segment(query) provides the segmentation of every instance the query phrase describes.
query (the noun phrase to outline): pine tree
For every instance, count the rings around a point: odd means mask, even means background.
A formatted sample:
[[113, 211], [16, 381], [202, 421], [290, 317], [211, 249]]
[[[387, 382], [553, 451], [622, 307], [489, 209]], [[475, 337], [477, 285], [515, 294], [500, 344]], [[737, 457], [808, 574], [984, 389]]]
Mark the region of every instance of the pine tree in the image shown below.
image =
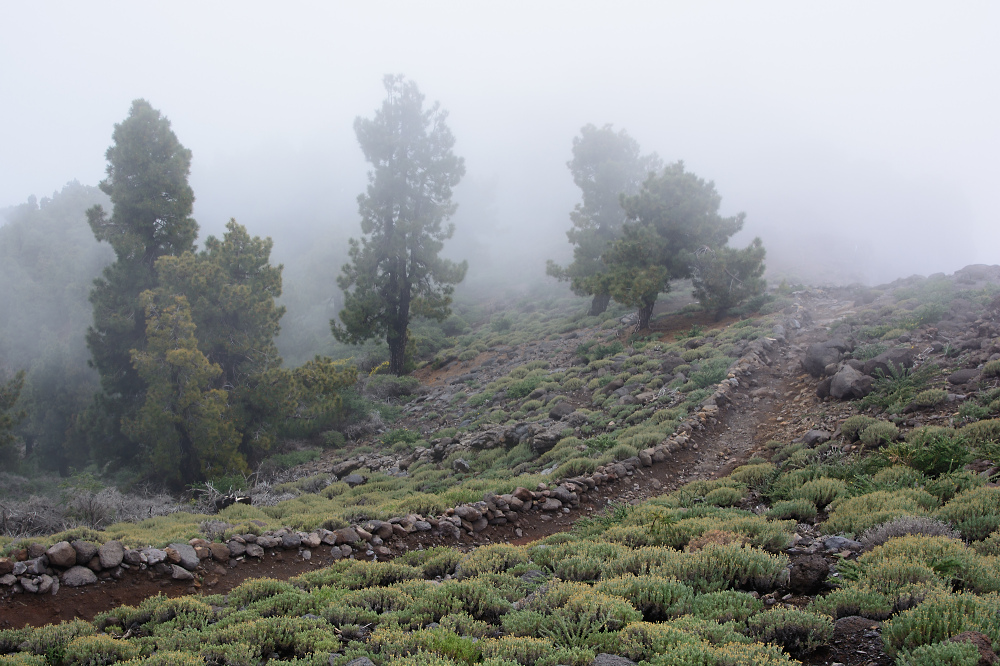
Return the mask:
[[138, 374], [148, 387], [142, 405], [135, 415], [123, 419], [122, 428], [126, 435], [143, 447], [148, 471], [174, 486], [234, 473], [248, 472], [245, 460], [238, 451], [240, 438], [228, 408], [226, 391], [212, 387], [213, 381], [222, 374], [222, 369], [209, 361], [199, 349], [189, 305], [185, 296], [158, 297], [154, 291], [145, 291], [140, 296], [147, 325], [145, 349], [132, 351], [132, 362]]
[[357, 118], [353, 126], [366, 160], [373, 166], [366, 192], [358, 197], [363, 238], [350, 240], [349, 261], [337, 283], [345, 293], [345, 306], [340, 313], [340, 323], [331, 320], [331, 330], [339, 341], [356, 344], [373, 337], [385, 336], [390, 352], [390, 373], [403, 375], [409, 322], [412, 315], [442, 320], [449, 315], [453, 287], [465, 277], [467, 263], [456, 264], [439, 256], [444, 241], [452, 236], [454, 225], [442, 225], [457, 209], [451, 201], [452, 189], [465, 173], [463, 160], [452, 153], [454, 138], [445, 122], [447, 114], [436, 104], [425, 111], [422, 96], [415, 83], [391, 74], [383, 79], [388, 96], [372, 119]]
[[258, 460], [274, 445], [277, 429], [294, 408], [290, 373], [281, 369], [282, 362], [274, 341], [280, 329], [279, 321], [285, 310], [275, 303], [282, 290], [282, 266], [270, 265], [271, 239], [252, 238], [244, 227], [231, 220], [221, 240], [211, 235], [205, 242], [205, 249], [198, 253], [186, 252], [179, 257], [169, 256], [160, 258], [156, 265], [162, 287], [158, 292], [163, 295], [184, 295], [189, 303], [199, 349], [211, 363], [218, 365], [222, 371], [212, 382], [213, 387], [226, 391], [234, 426], [241, 436], [240, 452], [248, 460]]
[[708, 182], [685, 170], [682, 161], [667, 166], [661, 173], [649, 175], [639, 194], [621, 199], [628, 221], [623, 227], [623, 237], [613, 243], [603, 258], [610, 274], [609, 287], [611, 295], [617, 302], [638, 308], [637, 330], [647, 328], [658, 293], [670, 291], [670, 281], [692, 276], [692, 255], [702, 247], [719, 248], [742, 227], [745, 214], [722, 218], [718, 211], [721, 201], [713, 182]]
[[91, 425], [91, 442], [100, 458], [131, 457], [136, 450], [121, 434], [122, 419], [133, 418], [144, 401], [146, 384], [132, 363], [132, 350], [145, 350], [146, 321], [139, 295], [157, 286], [155, 264], [158, 258], [193, 250], [198, 227], [191, 217], [194, 195], [187, 181], [190, 169], [191, 153], [180, 144], [166, 119], [146, 101], [140, 99], [133, 102], [128, 117], [114, 128], [112, 145], [107, 151], [107, 178], [100, 183], [100, 189], [110, 197], [113, 208], [110, 217], [99, 204], [86, 212], [96, 239], [110, 243], [116, 259], [95, 282], [90, 295], [94, 319], [86, 337], [92, 364], [100, 373], [102, 391], [87, 418]]
[[546, 273], [561, 280], [569, 280], [574, 293], [593, 296], [590, 312], [591, 316], [603, 313], [610, 300], [610, 275], [601, 258], [612, 242], [621, 236], [621, 229], [626, 218], [620, 197], [636, 194], [649, 174], [662, 168], [662, 160], [654, 153], [642, 157], [639, 145], [625, 130], [614, 131], [610, 124], [601, 128], [588, 124], [582, 128], [580, 136], [573, 139], [573, 159], [567, 162], [575, 183], [581, 189], [582, 200], [569, 215], [574, 226], [566, 233], [570, 243], [574, 245], [574, 260], [567, 267], [561, 267], [549, 260]]

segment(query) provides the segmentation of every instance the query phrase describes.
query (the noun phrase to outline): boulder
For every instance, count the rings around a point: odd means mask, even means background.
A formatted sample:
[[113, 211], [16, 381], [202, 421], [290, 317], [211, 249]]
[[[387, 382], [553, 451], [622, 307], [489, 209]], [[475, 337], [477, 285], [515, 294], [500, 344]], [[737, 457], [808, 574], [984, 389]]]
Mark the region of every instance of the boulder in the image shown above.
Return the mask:
[[823, 342], [815, 343], [809, 346], [801, 363], [804, 370], [815, 377], [823, 377], [826, 373], [826, 367], [839, 361], [843, 352], [849, 348], [842, 339], [835, 338]]
[[71, 587], [77, 587], [96, 583], [98, 579], [95, 573], [90, 568], [78, 565], [70, 568], [62, 575], [62, 581], [64, 585]]
[[829, 564], [823, 556], [816, 554], [812, 554], [794, 558], [791, 567], [788, 586], [792, 592], [800, 594], [812, 594], [819, 590], [829, 573], [830, 568]]
[[258, 558], [262, 558], [264, 555], [264, 551], [262, 547], [258, 544], [254, 543], [255, 544], [247, 544], [246, 549], [246, 555], [250, 557]]
[[117, 567], [122, 563], [124, 555], [124, 549], [122, 545], [118, 540], [109, 541], [102, 545], [98, 550], [98, 556], [100, 563], [101, 569], [111, 569]]
[[334, 465], [331, 469], [331, 473], [338, 477], [338, 478], [356, 470], [361, 467], [361, 462], [356, 459], [350, 459]]
[[171, 577], [175, 580], [194, 580], [194, 575], [184, 567], [173, 564], [171, 567]]
[[362, 539], [354, 528], [346, 527], [334, 531], [335, 537], [335, 545], [352, 544]]
[[917, 349], [910, 347], [897, 347], [888, 350], [867, 361], [864, 366], [864, 374], [874, 376], [874, 373], [879, 372], [890, 377], [893, 371], [897, 372], [903, 368], [912, 368], [917, 354]]
[[562, 508], [562, 502], [554, 497], [549, 497], [542, 503], [541, 508], [542, 511], [554, 511], [558, 510]]
[[167, 552], [171, 549], [177, 554], [178, 561], [174, 563], [179, 565], [190, 572], [198, 568], [200, 560], [195, 550], [191, 545], [184, 543], [173, 543], [169, 545]]
[[154, 566], [165, 561], [167, 558], [167, 554], [165, 550], [154, 548], [144, 548], [141, 552], [145, 557], [147, 566]]
[[560, 401], [549, 410], [549, 418], [555, 421], [559, 421], [573, 413], [576, 409], [571, 404], [565, 401]]
[[636, 662], [632, 661], [625, 657], [606, 653], [600, 653], [595, 657], [591, 663], [591, 666], [635, 666]]
[[453, 461], [452, 466], [453, 470], [459, 473], [466, 473], [470, 471], [471, 467], [469, 463], [463, 458], [459, 458]]
[[353, 488], [354, 487], [362, 485], [366, 483], [368, 479], [364, 475], [353, 473], [348, 475], [341, 480], [349, 486]]
[[80, 565], [85, 565], [91, 561], [97, 554], [99, 549], [98, 545], [88, 541], [78, 540], [74, 540], [71, 544], [76, 552], [77, 554], [76, 563]]
[[454, 512], [459, 518], [468, 522], [473, 523], [481, 518], [482, 514], [479, 510], [467, 505], [462, 505], [454, 508]]
[[832, 434], [826, 430], [814, 429], [806, 432], [802, 437], [802, 441], [809, 446], [813, 446], [817, 444], [821, 444], [828, 441], [832, 438]]
[[76, 565], [77, 552], [68, 541], [60, 541], [47, 549], [45, 554], [48, 558], [51, 565], [63, 568], [69, 568]]
[[839, 400], [862, 398], [871, 393], [873, 386], [872, 378], [859, 372], [851, 366], [844, 366], [833, 378], [830, 385], [830, 395]]
[[953, 385], [964, 385], [978, 379], [980, 372], [978, 369], [973, 368], [971, 369], [960, 369], [948, 376], [947, 381]]
[[209, 545], [213, 559], [219, 562], [224, 563], [228, 562], [230, 555], [230, 548], [225, 544], [215, 542]]
[[859, 552], [863, 549], [861, 543], [842, 536], [831, 536], [824, 539], [823, 544], [828, 551], [840, 551], [847, 550]]

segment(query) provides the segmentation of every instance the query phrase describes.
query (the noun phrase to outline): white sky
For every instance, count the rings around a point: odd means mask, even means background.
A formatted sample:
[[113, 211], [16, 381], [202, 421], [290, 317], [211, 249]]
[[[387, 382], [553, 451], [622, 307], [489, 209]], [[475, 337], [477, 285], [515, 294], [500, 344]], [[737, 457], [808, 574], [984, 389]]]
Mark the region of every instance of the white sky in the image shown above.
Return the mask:
[[[366, 168], [351, 129], [356, 115], [370, 116], [383, 97], [382, 74], [403, 72], [449, 112], [458, 154], [466, 157], [468, 193], [472, 184], [495, 183], [495, 223], [522, 243], [525, 229], [543, 240], [547, 256], [565, 257], [568, 213], [579, 196], [565, 167], [573, 137], [584, 123], [613, 123], [669, 162], [682, 158], [694, 173], [717, 182], [725, 212], [747, 211], [746, 235], [763, 234], [771, 263], [795, 270], [852, 263], [837, 274], [870, 281], [958, 268], [972, 262], [1000, 263], [1000, 221], [994, 200], [1000, 177], [1000, 4], [993, 2], [428, 2], [30, 2], [0, 0], [0, 207], [47, 195], [73, 178], [92, 185], [102, 179], [113, 124], [125, 118], [132, 99], [143, 96], [170, 118], [181, 142], [195, 153], [191, 181], [197, 197], [195, 216], [207, 232], [218, 232], [230, 216], [277, 241], [311, 233], [317, 225], [342, 225], [345, 235], [357, 233], [356, 196], [363, 188]], [[461, 186], [456, 193], [467, 223], [484, 204], [463, 202]]]

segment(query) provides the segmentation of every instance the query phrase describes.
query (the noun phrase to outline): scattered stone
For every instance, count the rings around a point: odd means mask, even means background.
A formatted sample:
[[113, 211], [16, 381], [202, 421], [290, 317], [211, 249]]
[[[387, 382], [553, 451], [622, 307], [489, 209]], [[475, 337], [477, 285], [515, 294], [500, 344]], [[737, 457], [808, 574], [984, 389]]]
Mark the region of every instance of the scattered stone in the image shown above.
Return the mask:
[[114, 540], [104, 543], [98, 550], [98, 556], [100, 563], [101, 569], [111, 569], [118, 566], [122, 563], [124, 556], [124, 549], [120, 541]]
[[90, 568], [78, 565], [70, 568], [62, 575], [62, 583], [67, 586], [72, 587], [78, 587], [96, 583], [98, 579], [95, 573]]
[[171, 560], [174, 564], [178, 564], [189, 571], [193, 571], [198, 567], [200, 560], [195, 550], [191, 545], [183, 543], [171, 543], [167, 549], [168, 557], [171, 549], [177, 554], [178, 559], [175, 563], [171, 557]]
[[825, 558], [817, 554], [810, 554], [793, 558], [790, 573], [788, 587], [791, 591], [800, 594], [813, 594], [819, 590], [829, 574], [830, 567]]
[[979, 378], [980, 370], [972, 368], [974, 369], [960, 369], [948, 376], [947, 381], [953, 385], [962, 385], [967, 384]]
[[859, 399], [868, 395], [873, 390], [873, 381], [871, 377], [862, 373], [850, 366], [845, 365], [832, 379], [830, 386], [830, 395], [838, 400]]
[[366, 476], [356, 473], [352, 473], [341, 479], [342, 481], [352, 488], [358, 486], [365, 484], [368, 480]]
[[60, 541], [46, 550], [45, 554], [52, 565], [62, 568], [68, 568], [76, 565], [77, 552], [70, 543], [66, 541]]
[[176, 564], [171, 564], [171, 577], [175, 580], [193, 580], [194, 576], [190, 570]]
[[71, 544], [77, 553], [76, 564], [85, 565], [91, 561], [98, 554], [99, 546], [89, 541], [78, 540], [74, 540]]

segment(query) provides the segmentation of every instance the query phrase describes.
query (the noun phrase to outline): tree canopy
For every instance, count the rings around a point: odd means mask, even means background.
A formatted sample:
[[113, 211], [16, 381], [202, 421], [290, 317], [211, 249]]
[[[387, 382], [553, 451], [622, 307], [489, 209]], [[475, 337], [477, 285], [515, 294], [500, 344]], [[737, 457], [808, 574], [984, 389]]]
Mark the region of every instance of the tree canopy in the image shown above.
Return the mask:
[[95, 282], [90, 296], [94, 318], [86, 337], [93, 364], [100, 374], [102, 390], [94, 416], [108, 418], [94, 442], [104, 457], [129, 456], [133, 449], [120, 434], [120, 424], [124, 418], [133, 418], [142, 401], [147, 386], [132, 362], [133, 350], [145, 350], [145, 309], [139, 295], [157, 286], [155, 263], [159, 257], [193, 251], [198, 225], [191, 217], [194, 195], [188, 183], [192, 153], [181, 145], [170, 127], [170, 122], [146, 101], [140, 99], [133, 102], [128, 117], [114, 128], [112, 145], [107, 151], [107, 177], [98, 187], [110, 197], [113, 208], [110, 217], [100, 204], [87, 211], [88, 221], [97, 240], [109, 243], [117, 258]]
[[425, 110], [423, 97], [415, 83], [397, 75], [387, 75], [383, 81], [388, 95], [372, 119], [357, 118], [353, 127], [366, 159], [371, 165], [366, 192], [358, 197], [363, 237], [350, 240], [349, 260], [337, 282], [345, 294], [345, 304], [337, 320], [331, 320], [332, 333], [341, 342], [356, 344], [374, 337], [385, 337], [390, 353], [389, 371], [399, 376], [405, 372], [405, 351], [411, 315], [441, 320], [448, 316], [454, 285], [463, 280], [467, 269], [466, 261], [459, 264], [439, 257], [444, 241], [453, 235], [453, 226], [444, 224], [457, 208], [451, 200], [452, 189], [465, 173], [464, 161], [453, 153], [454, 138], [446, 123], [447, 113], [436, 104]]
[[610, 124], [599, 128], [589, 123], [581, 129], [580, 136], [573, 138], [573, 159], [567, 162], [575, 183], [581, 189], [582, 200], [569, 215], [573, 226], [567, 233], [570, 243], [574, 245], [574, 259], [567, 267], [561, 267], [549, 260], [546, 273], [561, 280], [569, 280], [574, 293], [593, 296], [590, 315], [602, 314], [609, 302], [611, 276], [601, 258], [610, 244], [621, 236], [621, 228], [626, 218], [621, 202], [621, 196], [636, 194], [649, 174], [660, 169], [663, 163], [656, 154], [641, 155], [639, 144], [623, 129], [616, 132]]
[[670, 280], [691, 277], [695, 253], [704, 248], [721, 248], [731, 236], [741, 229], [745, 218], [743, 213], [726, 218], [719, 214], [721, 199], [712, 182], [706, 181], [685, 170], [683, 162], [677, 162], [648, 177], [638, 194], [621, 199], [628, 220], [622, 227], [623, 237], [613, 243], [603, 258], [609, 274], [609, 288], [611, 295], [617, 302], [639, 308], [638, 329], [647, 328], [658, 293], [670, 291]]

